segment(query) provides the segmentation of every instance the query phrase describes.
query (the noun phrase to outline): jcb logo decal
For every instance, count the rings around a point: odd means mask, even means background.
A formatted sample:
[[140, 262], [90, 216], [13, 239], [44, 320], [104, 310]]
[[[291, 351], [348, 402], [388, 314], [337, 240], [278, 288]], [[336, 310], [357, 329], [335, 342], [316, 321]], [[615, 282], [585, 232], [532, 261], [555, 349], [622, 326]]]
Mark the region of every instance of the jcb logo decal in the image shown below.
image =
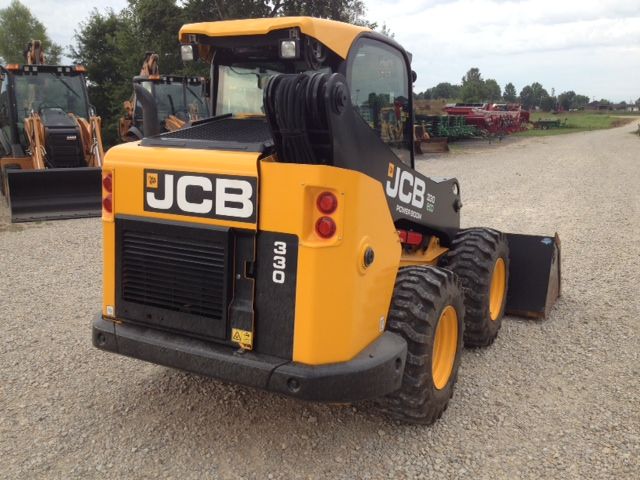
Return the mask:
[[146, 176], [146, 187], [150, 189], [157, 189], [158, 187], [158, 173], [147, 173]]
[[255, 223], [256, 219], [256, 179], [252, 177], [241, 177], [179, 172], [155, 171], [145, 171], [144, 190], [144, 211], [151, 211], [212, 218], [216, 218]]
[[404, 214], [418, 219], [422, 219], [422, 211], [425, 210], [430, 213], [434, 211], [436, 197], [426, 192], [427, 185], [425, 180], [416, 176], [412, 173], [390, 163], [388, 170], [388, 178], [385, 189], [387, 196], [402, 203], [407, 206], [396, 205], [396, 210]]
[[386, 185], [386, 192], [389, 197], [393, 198], [397, 198], [402, 202], [420, 209], [424, 207], [426, 190], [426, 183], [423, 179], [416, 177], [410, 172], [399, 168], [395, 168], [395, 176], [393, 173], [392, 164], [390, 164], [389, 171], [391, 179], [387, 180]]

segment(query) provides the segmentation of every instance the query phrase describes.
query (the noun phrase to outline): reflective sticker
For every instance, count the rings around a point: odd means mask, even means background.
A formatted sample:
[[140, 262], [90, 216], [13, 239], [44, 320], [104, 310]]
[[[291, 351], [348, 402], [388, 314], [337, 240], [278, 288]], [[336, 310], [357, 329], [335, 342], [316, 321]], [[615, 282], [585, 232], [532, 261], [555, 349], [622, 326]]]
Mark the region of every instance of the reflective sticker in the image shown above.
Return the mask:
[[146, 184], [147, 188], [153, 189], [157, 189], [158, 187], [158, 174], [156, 173], [147, 173], [146, 176]]
[[389, 163], [388, 172], [388, 176], [393, 178], [394, 174], [395, 167], [393, 163]]
[[239, 344], [240, 347], [244, 349], [251, 350], [253, 345], [253, 332], [239, 329], [232, 328], [232, 341]]

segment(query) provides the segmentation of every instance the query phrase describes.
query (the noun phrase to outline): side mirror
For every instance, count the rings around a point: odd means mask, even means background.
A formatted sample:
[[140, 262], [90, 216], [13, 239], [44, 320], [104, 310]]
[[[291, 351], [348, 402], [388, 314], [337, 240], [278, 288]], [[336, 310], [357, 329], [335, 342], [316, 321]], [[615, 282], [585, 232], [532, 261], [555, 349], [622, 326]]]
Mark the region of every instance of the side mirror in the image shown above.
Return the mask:
[[415, 83], [417, 79], [417, 74], [416, 72], [412, 70], [411, 73], [412, 83]]

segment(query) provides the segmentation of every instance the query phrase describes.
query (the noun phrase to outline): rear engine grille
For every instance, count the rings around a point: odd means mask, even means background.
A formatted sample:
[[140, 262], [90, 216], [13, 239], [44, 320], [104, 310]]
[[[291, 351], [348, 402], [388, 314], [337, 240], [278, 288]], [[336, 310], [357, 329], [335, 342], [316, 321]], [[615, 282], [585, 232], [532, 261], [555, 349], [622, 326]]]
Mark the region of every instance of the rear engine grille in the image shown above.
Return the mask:
[[228, 301], [229, 269], [229, 230], [211, 227], [200, 227], [171, 222], [163, 222], [118, 218], [116, 222], [117, 248], [117, 315], [127, 320], [179, 331], [196, 336], [221, 339], [226, 337], [226, 313]]

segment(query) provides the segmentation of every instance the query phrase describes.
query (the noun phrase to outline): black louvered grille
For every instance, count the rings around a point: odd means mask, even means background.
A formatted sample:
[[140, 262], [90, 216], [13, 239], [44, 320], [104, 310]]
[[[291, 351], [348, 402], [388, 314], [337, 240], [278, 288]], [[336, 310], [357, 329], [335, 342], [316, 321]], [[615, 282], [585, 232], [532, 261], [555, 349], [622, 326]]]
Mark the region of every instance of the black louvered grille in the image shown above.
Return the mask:
[[265, 119], [249, 119], [223, 118], [217, 120], [163, 134], [163, 138], [171, 138], [193, 140], [214, 140], [231, 141], [243, 143], [252, 142], [267, 142], [271, 140], [271, 135], [268, 124]]
[[201, 228], [162, 223], [118, 219], [117, 223], [118, 243], [119, 300], [117, 306], [124, 318], [131, 320], [200, 335], [218, 337], [225, 335], [228, 275], [228, 231], [219, 229]]

